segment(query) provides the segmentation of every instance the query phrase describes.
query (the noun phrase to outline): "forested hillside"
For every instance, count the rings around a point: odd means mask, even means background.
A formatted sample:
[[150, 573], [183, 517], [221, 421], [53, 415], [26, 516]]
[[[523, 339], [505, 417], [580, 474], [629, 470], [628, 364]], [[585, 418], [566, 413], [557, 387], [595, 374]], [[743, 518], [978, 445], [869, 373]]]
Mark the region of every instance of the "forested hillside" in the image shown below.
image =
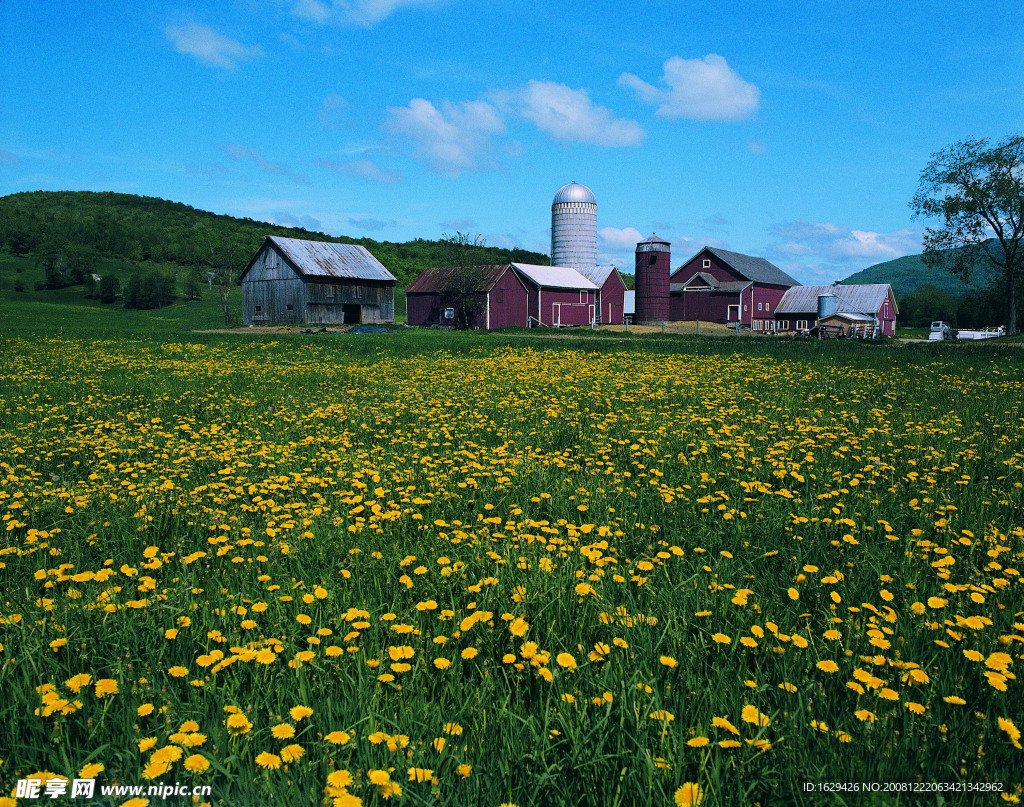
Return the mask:
[[987, 290], [995, 277], [993, 269], [987, 261], [979, 262], [970, 283], [966, 284], [945, 270], [929, 268], [924, 262], [920, 253], [873, 265], [850, 276], [843, 280], [843, 284], [862, 284], [887, 283], [891, 285], [897, 297], [913, 294], [920, 286], [933, 286], [945, 293], [957, 298], [962, 298], [970, 293]]
[[[59, 252], [60, 260], [79, 275], [93, 270], [99, 259], [108, 258], [136, 263], [171, 264], [200, 269], [215, 268], [229, 251], [244, 256], [243, 265], [268, 235], [363, 245], [397, 277], [401, 289], [426, 268], [445, 263], [445, 247], [441, 242], [419, 239], [404, 243], [381, 242], [366, 238], [333, 237], [327, 234], [215, 214], [165, 199], [110, 192], [48, 192], [38, 191], [0, 197], [0, 251], [19, 256], [32, 255], [43, 261]], [[481, 256], [486, 263], [518, 262], [548, 264], [548, 257], [535, 252], [486, 247]]]

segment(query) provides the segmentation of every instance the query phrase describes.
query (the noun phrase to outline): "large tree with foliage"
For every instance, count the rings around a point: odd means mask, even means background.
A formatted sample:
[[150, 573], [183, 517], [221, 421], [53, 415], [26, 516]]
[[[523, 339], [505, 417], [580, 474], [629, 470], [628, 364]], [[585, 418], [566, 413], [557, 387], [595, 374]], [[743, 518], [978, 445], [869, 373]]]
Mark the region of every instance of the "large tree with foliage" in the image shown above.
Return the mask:
[[991, 145], [987, 139], [965, 140], [954, 144], [935, 154], [922, 172], [918, 190], [910, 204], [916, 216], [939, 221], [938, 225], [925, 229], [923, 258], [928, 265], [943, 267], [967, 283], [979, 258], [989, 261], [998, 271], [998, 283], [1005, 292], [1007, 334], [1017, 333], [1016, 299], [1024, 278], [1024, 141], [1024, 135], [1016, 135]]

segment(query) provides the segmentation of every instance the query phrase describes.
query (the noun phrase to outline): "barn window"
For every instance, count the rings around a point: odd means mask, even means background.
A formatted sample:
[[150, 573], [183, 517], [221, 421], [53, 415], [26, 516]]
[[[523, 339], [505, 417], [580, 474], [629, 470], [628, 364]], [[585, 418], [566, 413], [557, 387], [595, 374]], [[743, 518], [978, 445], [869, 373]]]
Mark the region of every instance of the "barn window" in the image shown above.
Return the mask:
[[286, 306], [286, 310], [289, 311], [293, 311], [293, 305], [291, 304], [287, 304]]
[[651, 265], [655, 265], [657, 261], [657, 257], [656, 253], [650, 253], [648, 261], [650, 266]]
[[455, 313], [455, 309], [451, 307], [445, 309], [444, 314], [444, 318], [449, 320], [454, 319]]
[[762, 309], [762, 303], [758, 303], [758, 311], [761, 311]]
[[257, 306], [259, 305], [255, 306], [255, 313], [260, 314], [258, 313], [262, 313], [262, 306]]
[[770, 303], [765, 303], [765, 311], [770, 311]]
[[704, 259], [702, 264], [703, 268], [710, 268], [711, 264], [711, 263], [710, 259]]

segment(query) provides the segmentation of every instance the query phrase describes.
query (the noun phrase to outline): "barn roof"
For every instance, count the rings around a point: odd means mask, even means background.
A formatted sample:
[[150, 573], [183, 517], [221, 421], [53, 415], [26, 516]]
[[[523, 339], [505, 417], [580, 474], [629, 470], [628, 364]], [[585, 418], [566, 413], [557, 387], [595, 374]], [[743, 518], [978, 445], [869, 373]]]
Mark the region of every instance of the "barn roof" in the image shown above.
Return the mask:
[[535, 285], [542, 288], [555, 288], [589, 290], [597, 290], [597, 286], [578, 271], [567, 267], [534, 265], [518, 263], [512, 263], [513, 268]]
[[751, 281], [768, 284], [790, 286], [800, 286], [799, 282], [765, 259], [733, 252], [718, 248], [706, 246], [682, 265], [684, 266], [705, 251], [713, 254], [742, 276]]
[[[776, 307], [775, 315], [806, 313], [818, 313], [818, 297], [824, 295], [832, 295], [838, 298], [837, 312], [875, 314], [881, 307], [888, 295], [892, 300], [892, 293], [890, 284], [864, 284], [854, 285], [796, 286], [787, 290]], [[895, 311], [895, 302], [893, 298], [893, 305]]]
[[[396, 282], [395, 278], [364, 246], [287, 238], [278, 236], [266, 236], [263, 247], [271, 243], [302, 276]], [[261, 251], [258, 251], [242, 273], [242, 277], [246, 274]]]
[[581, 274], [597, 286], [602, 287], [612, 273], [617, 271], [615, 265], [600, 265], [596, 266], [573, 267]]
[[835, 317], [851, 322], [874, 322], [875, 318], [869, 315], [859, 313], [839, 311], [824, 318]]
[[749, 287], [752, 281], [721, 281], [709, 274], [704, 272], [697, 272], [688, 280], [684, 283], [674, 283], [670, 284], [670, 293], [676, 293], [681, 292], [687, 289], [695, 279], [700, 278], [713, 291], [730, 293], [734, 293], [742, 291]]
[[[444, 267], [440, 268], [429, 268], [423, 271], [406, 289], [406, 293], [441, 293], [458, 269], [454, 267]], [[509, 264], [501, 264], [499, 265], [484, 265], [472, 267], [473, 271], [478, 274], [480, 283], [479, 291], [483, 293], [489, 291], [509, 268]]]

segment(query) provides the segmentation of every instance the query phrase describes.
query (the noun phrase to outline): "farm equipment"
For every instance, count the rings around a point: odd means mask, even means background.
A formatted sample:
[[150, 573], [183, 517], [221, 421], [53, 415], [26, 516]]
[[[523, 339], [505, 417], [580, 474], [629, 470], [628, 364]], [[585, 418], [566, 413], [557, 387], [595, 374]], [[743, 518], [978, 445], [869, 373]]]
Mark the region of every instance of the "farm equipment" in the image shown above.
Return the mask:
[[932, 321], [928, 341], [941, 341], [948, 340], [953, 338], [953, 333], [950, 325], [942, 321]]

